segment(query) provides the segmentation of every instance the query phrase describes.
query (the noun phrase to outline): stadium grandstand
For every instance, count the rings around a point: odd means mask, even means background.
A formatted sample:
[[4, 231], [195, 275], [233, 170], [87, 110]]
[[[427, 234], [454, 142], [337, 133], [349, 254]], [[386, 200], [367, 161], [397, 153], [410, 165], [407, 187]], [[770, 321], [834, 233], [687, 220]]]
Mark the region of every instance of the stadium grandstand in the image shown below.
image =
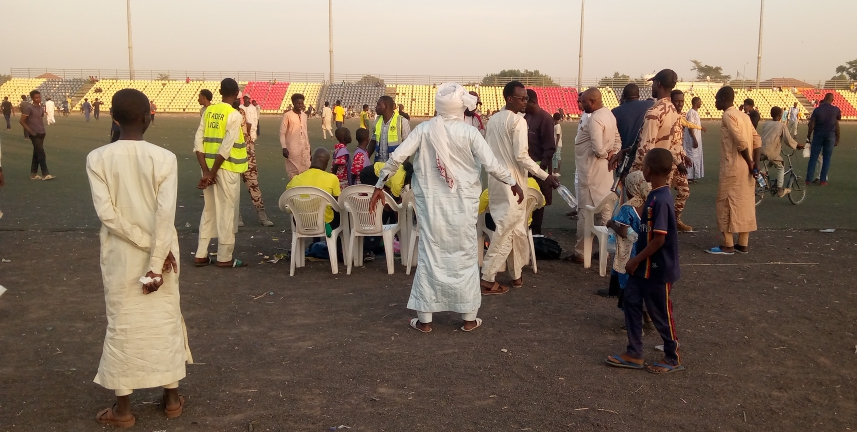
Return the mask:
[[370, 104], [370, 109], [374, 109], [378, 98], [386, 94], [386, 86], [382, 85], [377, 85], [354, 83], [342, 83], [338, 84], [332, 84], [325, 87], [320, 98], [320, 102], [330, 102], [332, 107], [336, 100], [341, 100], [342, 106], [352, 108], [356, 111], [360, 111], [363, 104]]
[[[368, 104], [373, 110], [379, 96], [386, 94], [391, 96], [410, 114], [417, 117], [428, 117], [434, 114], [434, 93], [439, 82], [433, 82], [432, 77], [410, 77], [410, 82], [404, 83], [370, 84], [342, 81], [334, 85], [325, 82], [261, 80], [239, 81], [242, 91], [260, 104], [263, 114], [279, 114], [291, 107], [291, 96], [296, 93], [304, 94], [306, 105], [317, 109], [326, 101], [342, 100], [344, 106], [359, 111], [363, 104]], [[32, 90], [37, 89], [58, 102], [67, 98], [72, 98], [72, 109], [79, 110], [84, 97], [92, 101], [97, 98], [104, 102], [103, 110], [109, 110], [112, 96], [121, 88], [134, 88], [141, 91], [157, 104], [159, 113], [197, 113], [199, 109], [197, 98], [200, 90], [205, 88], [218, 95], [219, 79], [183, 80], [153, 79], [149, 80], [68, 78], [54, 79], [14, 76], [0, 86], [0, 98], [7, 97], [15, 103]], [[841, 108], [844, 120], [857, 120], [857, 93], [849, 90], [814, 88], [796, 88], [797, 94], [791, 88], [773, 87], [757, 89], [735, 88], [736, 94], [735, 103], [739, 105], [747, 98], [753, 99], [763, 118], [770, 118], [770, 109], [774, 106], [789, 108], [796, 102], [805, 118], [812, 108], [812, 101], [822, 99], [826, 93], [834, 93], [834, 105]], [[538, 94], [541, 107], [552, 113], [560, 110], [575, 117], [581, 115], [577, 104], [578, 88], [571, 86], [541, 86], [530, 86]], [[700, 114], [703, 119], [718, 119], [723, 114], [714, 107], [715, 94], [722, 84], [707, 82], [680, 82], [676, 88], [686, 92], [685, 110], [690, 109], [690, 101], [695, 95], [702, 100]], [[503, 107], [502, 85], [466, 84], [467, 90], [479, 92], [483, 112], [492, 114]], [[611, 109], [618, 106], [623, 87], [602, 87], [601, 90], [605, 106]], [[640, 85], [641, 99], [651, 98], [651, 87]], [[426, 84], [412, 83], [422, 79]]]

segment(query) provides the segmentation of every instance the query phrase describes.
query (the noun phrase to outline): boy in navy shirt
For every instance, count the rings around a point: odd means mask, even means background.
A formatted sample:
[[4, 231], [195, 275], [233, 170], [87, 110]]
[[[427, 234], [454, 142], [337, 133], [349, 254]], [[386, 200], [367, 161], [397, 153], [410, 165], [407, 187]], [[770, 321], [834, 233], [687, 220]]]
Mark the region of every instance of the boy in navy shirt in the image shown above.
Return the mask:
[[651, 183], [652, 189], [646, 198], [641, 216], [642, 233], [635, 245], [637, 254], [626, 263], [626, 272], [630, 275], [625, 291], [623, 306], [629, 342], [625, 353], [607, 357], [606, 361], [609, 366], [636, 369], [644, 369], [642, 333], [642, 311], [644, 302], [654, 325], [664, 341], [665, 358], [646, 368], [648, 372], [657, 374], [668, 373], [684, 370], [678, 351], [678, 344], [670, 294], [673, 283], [679, 279], [680, 275], [676, 220], [673, 198], [668, 186], [668, 179], [673, 166], [673, 156], [667, 149], [656, 148], [649, 151], [645, 157], [643, 171], [645, 180]]

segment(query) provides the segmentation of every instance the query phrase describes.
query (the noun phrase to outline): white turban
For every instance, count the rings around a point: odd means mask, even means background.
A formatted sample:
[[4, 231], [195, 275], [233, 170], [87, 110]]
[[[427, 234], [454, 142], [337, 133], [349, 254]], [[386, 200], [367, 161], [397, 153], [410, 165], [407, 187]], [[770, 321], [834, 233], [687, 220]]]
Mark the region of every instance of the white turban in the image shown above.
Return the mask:
[[435, 100], [435, 105], [438, 115], [429, 121], [429, 140], [437, 155], [437, 168], [453, 192], [457, 189], [456, 176], [452, 169], [451, 158], [449, 152], [449, 141], [444, 124], [444, 119], [456, 119], [463, 120], [465, 108], [471, 110], [476, 109], [477, 97], [469, 94], [464, 87], [456, 83], [443, 83], [438, 88]]
[[445, 117], [455, 117], [463, 120], [465, 108], [471, 110], [475, 109], [478, 100], [476, 96], [471, 95], [464, 87], [456, 83], [444, 83], [439, 86], [437, 92], [435, 99], [435, 104], [438, 115]]

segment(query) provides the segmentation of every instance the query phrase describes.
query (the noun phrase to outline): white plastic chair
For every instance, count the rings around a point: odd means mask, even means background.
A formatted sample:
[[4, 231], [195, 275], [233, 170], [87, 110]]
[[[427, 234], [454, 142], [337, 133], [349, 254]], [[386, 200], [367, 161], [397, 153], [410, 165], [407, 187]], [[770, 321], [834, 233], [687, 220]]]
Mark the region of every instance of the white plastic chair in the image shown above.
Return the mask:
[[[358, 241], [358, 237], [382, 236], [384, 243], [388, 274], [394, 274], [394, 250], [393, 246], [394, 236], [399, 230], [399, 224], [383, 225], [382, 220], [383, 206], [379, 203], [376, 209], [374, 217], [369, 214], [369, 204], [375, 187], [367, 185], [356, 185], [346, 188], [339, 197], [340, 206], [348, 214], [350, 229], [346, 255], [347, 265], [347, 274], [351, 274], [352, 264], [359, 267], [363, 265], [363, 241]], [[401, 207], [386, 191], [384, 194], [387, 205], [395, 211], [400, 211]]]
[[[540, 190], [528, 187], [526, 191], [526, 195], [525, 200], [527, 216], [529, 218], [536, 209], [544, 208], [545, 199]], [[532, 231], [528, 226], [528, 239], [530, 250], [533, 272], [537, 274], [537, 263], [534, 245], [534, 240]]]
[[415, 265], [417, 248], [419, 235], [419, 220], [415, 217], [416, 205], [412, 189], [402, 194], [402, 199], [399, 223], [401, 229], [400, 234], [400, 240], [402, 260], [406, 267], [406, 274], [410, 274], [411, 267]]
[[295, 187], [284, 192], [279, 199], [279, 205], [280, 209], [291, 214], [291, 226], [292, 236], [291, 253], [290, 276], [294, 275], [296, 267], [305, 267], [305, 253], [304, 238], [325, 237], [327, 245], [333, 274], [338, 274], [337, 238], [344, 230], [347, 234], [348, 229], [343, 217], [340, 217], [340, 226], [332, 231], [331, 237], [326, 237], [325, 226], [325, 210], [329, 205], [334, 211], [341, 212], [341, 208], [338, 202], [328, 193], [318, 188], [312, 187]]
[[[405, 186], [401, 194], [401, 201], [399, 213], [399, 237], [401, 261], [402, 265], [407, 265], [408, 258], [411, 252], [410, 242], [411, 232], [415, 227], [413, 221], [413, 214], [415, 211], [415, 199], [412, 191], [409, 186]], [[407, 219], [409, 211], [411, 212], [411, 219]], [[403, 221], [408, 221], [411, 223], [403, 223]], [[412, 208], [409, 210], [409, 205]]]
[[584, 220], [584, 251], [583, 255], [584, 263], [584, 268], [591, 268], [593, 235], [598, 238], [599, 246], [599, 273], [601, 277], [606, 276], [607, 263], [608, 259], [607, 246], [609, 233], [609, 229], [604, 226], [594, 226], [595, 214], [599, 213], [606, 208], [613, 208], [619, 197], [615, 193], [611, 192], [595, 207], [587, 205], [583, 208], [582, 213]]
[[487, 228], [485, 220], [486, 213], [490, 213], [490, 206], [486, 211], [479, 214], [477, 221], [477, 251], [478, 265], [480, 268], [483, 266], [484, 256], [486, 252], [484, 243], [486, 236], [489, 242], [493, 240], [494, 231]]

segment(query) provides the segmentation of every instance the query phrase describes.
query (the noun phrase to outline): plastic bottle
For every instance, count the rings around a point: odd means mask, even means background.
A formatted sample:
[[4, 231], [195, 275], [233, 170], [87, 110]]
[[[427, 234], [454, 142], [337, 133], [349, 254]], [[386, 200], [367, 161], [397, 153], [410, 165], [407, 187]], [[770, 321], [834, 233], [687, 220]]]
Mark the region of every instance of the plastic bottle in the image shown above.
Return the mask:
[[754, 169], [754, 175], [758, 184], [764, 189], [767, 185], [766, 181], [765, 181], [764, 177], [758, 169]]
[[565, 202], [573, 209], [577, 209], [578, 201], [570, 191], [570, 190], [563, 185], [560, 185], [557, 191]]

